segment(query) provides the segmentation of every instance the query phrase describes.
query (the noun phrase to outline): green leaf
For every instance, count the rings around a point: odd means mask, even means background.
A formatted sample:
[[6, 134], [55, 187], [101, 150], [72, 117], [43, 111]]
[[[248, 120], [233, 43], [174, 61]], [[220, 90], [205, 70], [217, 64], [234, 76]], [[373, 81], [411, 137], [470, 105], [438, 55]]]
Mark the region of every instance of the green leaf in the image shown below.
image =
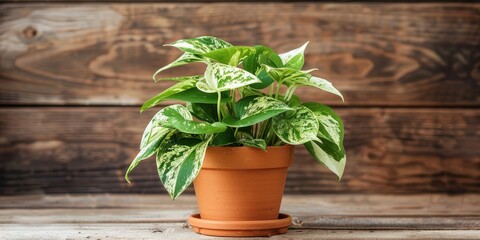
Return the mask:
[[309, 73], [301, 71], [288, 68], [275, 68], [268, 66], [264, 65], [265, 68], [269, 76], [276, 81], [284, 84], [289, 87], [310, 86], [318, 88], [341, 97], [343, 101], [344, 99], [340, 92], [328, 81], [324, 79], [316, 77], [311, 76]]
[[270, 78], [262, 66], [264, 64], [269, 66], [278, 67], [283, 67], [282, 61], [278, 55], [275, 51], [268, 47], [262, 46], [255, 46], [255, 54], [250, 55], [244, 59], [243, 64], [244, 69], [249, 72], [256, 75], [261, 81], [261, 83], [252, 84], [251, 87], [258, 89], [262, 89], [268, 86], [273, 83], [273, 79]]
[[294, 112], [286, 112], [276, 116], [273, 119], [273, 129], [276, 134], [280, 139], [286, 143], [294, 145], [298, 144], [302, 144], [309, 141], [317, 139], [318, 127], [318, 122], [315, 115], [312, 111], [305, 107], [300, 105], [294, 108]]
[[203, 121], [210, 122], [214, 122], [218, 121], [217, 112], [217, 108], [215, 104], [209, 104], [195, 103], [187, 102], [186, 106], [190, 113], [198, 119]]
[[300, 97], [294, 94], [293, 94], [288, 102], [288, 106], [291, 107], [295, 107], [301, 105], [301, 101]]
[[297, 85], [304, 85], [316, 87], [325, 91], [336, 95], [340, 97], [341, 97], [342, 101], [344, 101], [343, 95], [334, 87], [332, 83], [324, 79], [316, 77], [315, 78], [314, 76], [309, 79], [305, 81], [301, 81], [296, 84]]
[[284, 84], [288, 86], [291, 86], [298, 82], [307, 81], [307, 79], [311, 78], [311, 74], [305, 73], [301, 71], [289, 68], [276, 68], [265, 65], [262, 66], [264, 66], [267, 73], [271, 78], [278, 82], [282, 82]]
[[161, 181], [172, 199], [175, 199], [191, 184], [198, 174], [203, 163], [204, 156], [210, 140], [204, 141], [195, 138], [187, 139], [182, 139], [182, 141], [176, 139], [175, 135], [171, 134], [163, 141], [157, 154], [157, 158], [156, 160], [158, 173]]
[[153, 155], [157, 150], [163, 138], [162, 137], [158, 137], [146, 144], [140, 151], [136, 156], [130, 165], [125, 174], [125, 178], [128, 183], [130, 183], [129, 175], [136, 167], [141, 161]]
[[184, 133], [195, 134], [202, 134], [217, 133], [222, 132], [226, 130], [226, 125], [220, 122], [211, 123], [201, 122], [196, 122], [191, 119], [193, 119], [191, 114], [186, 107], [178, 104], [166, 107], [159, 111], [158, 116], [159, 121], [159, 125], [164, 127], [176, 129]]
[[257, 139], [241, 138], [243, 139], [238, 139], [237, 142], [244, 145], [244, 146], [248, 146], [262, 149], [262, 150], [266, 151], [267, 144], [266, 143], [264, 139]]
[[244, 116], [248, 106], [257, 98], [259, 97], [255, 95], [250, 95], [252, 96], [248, 96], [244, 97], [235, 103], [235, 111], [238, 117]]
[[159, 145], [165, 136], [173, 130], [165, 128], [158, 125], [157, 113], [151, 120], [145, 129], [141, 139], [140, 148], [140, 152], [136, 156], [132, 162], [127, 170], [125, 175], [125, 179], [130, 183], [130, 180], [128, 176], [131, 171], [143, 160], [153, 155], [157, 149]]
[[300, 70], [303, 66], [304, 62], [304, 51], [309, 42], [307, 42], [298, 48], [285, 53], [279, 55], [285, 67], [291, 68], [296, 70]]
[[156, 96], [148, 100], [142, 105], [141, 110], [142, 111], [143, 111], [157, 105], [164, 100], [176, 94], [195, 87], [198, 80], [195, 75], [194, 78], [180, 82], [167, 89]]
[[221, 121], [228, 126], [235, 127], [241, 127], [250, 126], [257, 123], [265, 120], [292, 109], [288, 107], [285, 103], [279, 100], [269, 97], [263, 96], [265, 97], [258, 97], [254, 98], [248, 97], [251, 101], [248, 105], [242, 104], [247, 106], [243, 109], [237, 110], [243, 115], [239, 115], [241, 119], [237, 119], [231, 116], [226, 117]]
[[164, 46], [172, 46], [177, 48], [185, 52], [195, 54], [201, 54], [210, 52], [219, 49], [230, 47], [233, 45], [225, 41], [215, 37], [209, 36], [201, 36], [201, 37], [186, 39], [182, 39], [166, 45]]
[[263, 89], [271, 85], [274, 81], [267, 73], [266, 70], [262, 70], [258, 73], [257, 77], [260, 79], [261, 83], [256, 83], [251, 85], [250, 87], [257, 89]]
[[320, 137], [328, 140], [337, 145], [337, 148], [343, 148], [344, 132], [343, 122], [339, 116], [328, 106], [312, 102], [308, 103], [304, 103], [303, 105], [311, 110], [315, 115], [319, 124], [319, 135]]
[[161, 72], [168, 69], [179, 66], [185, 65], [190, 63], [202, 61], [202, 58], [196, 56], [196, 55], [189, 53], [185, 53], [178, 58], [178, 59], [171, 63], [161, 68], [154, 73], [153, 77], [154, 81], [157, 81], [158, 80], [157, 75]]
[[[313, 157], [318, 161], [323, 164], [331, 171], [336, 174], [339, 181], [343, 175], [346, 163], [346, 156], [342, 147], [342, 153], [338, 153], [333, 149], [336, 149], [336, 144], [332, 143], [327, 140], [322, 140], [322, 142], [316, 141], [311, 141], [304, 144], [306, 148]], [[338, 155], [342, 156], [337, 162]]]
[[[234, 47], [230, 47], [219, 49], [205, 53], [201, 54], [203, 56], [214, 60], [220, 63], [235, 66], [246, 57], [255, 52], [255, 50], [253, 47], [237, 46], [232, 46]], [[232, 60], [232, 64], [230, 64], [231, 62]]]
[[[218, 97], [217, 93], [208, 93], [198, 90], [200, 89], [195, 88], [191, 88], [191, 89], [172, 95], [167, 98], [170, 99], [185, 101], [195, 103], [217, 104]], [[221, 101], [222, 103], [229, 102], [231, 101], [231, 97], [227, 96], [222, 96]]]
[[219, 63], [211, 63], [207, 68], [205, 72], [205, 81], [199, 81], [197, 84], [197, 88], [205, 92], [209, 93], [216, 92], [220, 92], [246, 86], [250, 84], [260, 82], [260, 80], [254, 75], [240, 68]]
[[224, 146], [232, 144], [236, 142], [236, 141], [233, 130], [231, 128], [227, 128], [225, 132], [218, 133], [213, 139], [211, 145], [214, 146]]
[[161, 78], [157, 78], [156, 81], [174, 81], [179, 82], [191, 80], [195, 80], [197, 81], [205, 79], [203, 75], [195, 75], [193, 76], [189, 76], [177, 77]]
[[142, 149], [147, 146], [150, 142], [154, 141], [159, 138], [163, 137], [171, 131], [171, 129], [165, 128], [158, 125], [158, 123], [157, 116], [158, 112], [150, 121], [143, 133], [140, 145], [140, 149]]
[[252, 88], [250, 87], [252, 86], [248, 86], [241, 88], [242, 97], [243, 96], [245, 97], [250, 96], [266, 96], [266, 94], [256, 89]]

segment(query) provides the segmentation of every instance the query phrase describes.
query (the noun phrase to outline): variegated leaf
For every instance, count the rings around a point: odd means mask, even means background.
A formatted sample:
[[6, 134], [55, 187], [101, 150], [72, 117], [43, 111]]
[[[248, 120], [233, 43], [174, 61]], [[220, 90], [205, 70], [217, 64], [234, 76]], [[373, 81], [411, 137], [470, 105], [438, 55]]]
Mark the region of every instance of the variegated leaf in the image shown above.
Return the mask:
[[202, 134], [217, 133], [222, 132], [226, 130], [226, 125], [220, 122], [210, 123], [202, 122], [198, 122], [191, 120], [193, 119], [191, 114], [186, 107], [178, 104], [166, 107], [159, 111], [158, 115], [159, 125], [167, 128], [171, 128], [176, 129], [184, 133], [195, 134]]
[[241, 144], [245, 146], [253, 147], [261, 149], [265, 151], [266, 151], [267, 144], [266, 143], [264, 139], [254, 139], [246, 138], [242, 138], [237, 140], [237, 143]]
[[[171, 99], [184, 101], [194, 103], [201, 103], [216, 104], [218, 100], [218, 94], [216, 93], [207, 93], [196, 88], [193, 88], [177, 93], [168, 97], [168, 99]], [[231, 97], [227, 95], [223, 96], [222, 94], [221, 101], [222, 103], [229, 102], [231, 101]]]
[[142, 136], [140, 145], [140, 149], [144, 148], [146, 145], [155, 140], [161, 137], [163, 137], [172, 129], [165, 128], [158, 125], [158, 121], [156, 118], [157, 113], [150, 121], [149, 123], [145, 129]]
[[171, 63], [161, 68], [154, 73], [153, 78], [155, 82], [159, 80], [161, 80], [157, 75], [161, 72], [168, 69], [179, 66], [185, 65], [190, 63], [202, 61], [202, 58], [190, 53], [183, 53], [185, 54], [181, 55], [178, 59]]
[[202, 91], [209, 93], [214, 92], [220, 92], [237, 88], [260, 82], [260, 80], [254, 75], [240, 68], [219, 63], [211, 63], [207, 68], [205, 72], [205, 81], [199, 81], [196, 86]]
[[207, 57], [221, 63], [229, 65], [234, 66], [238, 65], [244, 58], [255, 52], [255, 48], [251, 47], [239, 46], [234, 46], [230, 47], [219, 49], [209, 52], [200, 55]]
[[169, 44], [165, 44], [165, 46], [172, 46], [177, 48], [185, 52], [195, 54], [201, 54], [210, 52], [219, 49], [230, 47], [233, 45], [225, 41], [215, 37], [209, 36], [201, 36], [201, 37], [186, 39], [182, 39]]
[[194, 76], [189, 76], [175, 77], [159, 78], [156, 80], [161, 81], [172, 81], [181, 82], [189, 80], [195, 80], [197, 81], [202, 80], [204, 79], [204, 75], [192, 75]]
[[142, 111], [148, 109], [157, 105], [164, 100], [176, 94], [187, 90], [195, 87], [197, 82], [199, 78], [197, 76], [193, 76], [189, 79], [185, 79], [185, 80], [178, 83], [167, 89], [156, 96], [148, 100], [142, 105], [141, 110]]
[[318, 122], [315, 115], [312, 111], [305, 107], [301, 105], [293, 108], [294, 112], [286, 112], [276, 116], [273, 119], [273, 129], [276, 134], [280, 139], [286, 143], [294, 145], [301, 144], [313, 140], [317, 139], [318, 127]]
[[238, 104], [240, 106], [246, 106], [242, 109], [236, 109], [240, 117], [239, 119], [229, 116], [225, 117], [222, 121], [224, 123], [228, 126], [235, 127], [241, 127], [250, 126], [290, 110], [293, 110], [283, 102], [279, 100], [270, 97], [264, 96], [262, 97], [250, 96], [240, 100]]
[[159, 137], [152, 140], [145, 145], [136, 156], [130, 165], [125, 174], [125, 178], [128, 183], [130, 183], [129, 175], [140, 162], [145, 159], [148, 158], [154, 154], [157, 150], [163, 138]]
[[211, 146], [224, 146], [232, 144], [236, 142], [234, 131], [230, 128], [227, 128], [226, 131], [216, 134], [212, 140]]
[[342, 102], [344, 100], [342, 94], [328, 81], [324, 79], [316, 77], [311, 76], [307, 71], [305, 72], [288, 68], [275, 68], [264, 65], [266, 70], [270, 77], [272, 77], [275, 81], [280, 82], [284, 84], [289, 87], [310, 86], [318, 88], [330, 93], [332, 93], [342, 98]]
[[279, 54], [279, 56], [282, 60], [283, 63], [285, 67], [291, 68], [296, 70], [300, 70], [303, 66], [304, 62], [304, 51], [309, 42], [307, 42], [298, 48], [282, 54]]
[[195, 138], [177, 139], [174, 134], [170, 134], [162, 143], [158, 152], [156, 161], [158, 173], [161, 181], [172, 199], [175, 199], [191, 184], [198, 174], [201, 168], [205, 154], [207, 148], [210, 140], [204, 141]]
[[311, 141], [304, 144], [306, 148], [313, 157], [318, 161], [323, 164], [331, 171], [336, 174], [339, 181], [343, 175], [346, 163], [346, 157], [343, 146], [339, 153], [335, 144], [330, 142], [327, 140], [322, 140], [322, 142], [316, 141]]
[[341, 97], [342, 101], [344, 101], [343, 95], [334, 87], [332, 83], [324, 79], [312, 76], [312, 77], [305, 82], [301, 82], [298, 84], [302, 85], [306, 85], [316, 87], [325, 91], [336, 95], [340, 97]]
[[217, 106], [214, 104], [209, 104], [195, 103], [187, 102], [186, 105], [187, 108], [193, 116], [200, 120], [208, 122], [213, 122], [218, 121], [217, 112]]
[[310, 74], [297, 70], [289, 68], [276, 68], [265, 65], [264, 66], [264, 67], [268, 75], [277, 82], [281, 82], [287, 86], [291, 86], [298, 82], [307, 81], [311, 76]]
[[249, 86], [256, 89], [264, 89], [270, 85], [274, 82], [271, 78], [262, 67], [263, 64], [270, 66], [277, 67], [283, 67], [282, 61], [276, 52], [272, 49], [268, 47], [259, 45], [261, 46], [255, 46], [255, 54], [251, 54], [243, 60], [243, 65], [244, 69], [249, 72], [256, 75], [261, 81], [261, 83], [256, 83]]
[[172, 131], [172, 129], [165, 128], [158, 125], [157, 120], [155, 115], [149, 123], [143, 133], [140, 145], [140, 152], [136, 156], [132, 162], [127, 170], [125, 175], [125, 179], [130, 182], [128, 175], [141, 161], [153, 155], [156, 151], [159, 145], [163, 139], [168, 133]]
[[308, 103], [304, 103], [303, 105], [311, 110], [315, 115], [319, 123], [319, 137], [326, 139], [332, 142], [338, 146], [338, 148], [342, 148], [343, 146], [344, 130], [343, 123], [340, 117], [328, 106], [312, 102]]

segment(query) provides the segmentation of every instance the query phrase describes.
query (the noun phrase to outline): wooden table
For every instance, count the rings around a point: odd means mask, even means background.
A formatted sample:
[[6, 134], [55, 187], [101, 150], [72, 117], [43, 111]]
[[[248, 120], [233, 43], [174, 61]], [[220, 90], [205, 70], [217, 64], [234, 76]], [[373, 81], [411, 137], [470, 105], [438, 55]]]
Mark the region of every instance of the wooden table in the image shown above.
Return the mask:
[[[350, 194], [346, 195], [285, 195], [281, 211], [293, 215], [293, 225], [287, 234], [272, 237], [272, 239], [480, 239], [480, 195], [469, 194], [461, 195], [428, 194], [420, 195], [371, 195]], [[8, 196], [0, 197], [0, 239], [218, 239], [193, 233], [186, 222], [186, 217], [197, 211], [194, 196], [185, 195], [174, 201], [163, 195], [121, 195], [99, 194], [97, 195], [64, 195]]]

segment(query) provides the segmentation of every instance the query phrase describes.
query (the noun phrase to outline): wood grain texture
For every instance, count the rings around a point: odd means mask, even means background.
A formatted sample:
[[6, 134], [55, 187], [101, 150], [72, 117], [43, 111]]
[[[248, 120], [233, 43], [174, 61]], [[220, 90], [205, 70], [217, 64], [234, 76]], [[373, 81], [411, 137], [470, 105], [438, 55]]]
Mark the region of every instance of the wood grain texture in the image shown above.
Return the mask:
[[[480, 192], [480, 112], [475, 109], [426, 109], [340, 108], [336, 109], [344, 120], [346, 128], [346, 146], [348, 158], [347, 168], [342, 182], [338, 183], [333, 175], [314, 161], [302, 147], [297, 148], [294, 163], [289, 172], [286, 189], [287, 193], [350, 192], [393, 193], [456, 192]], [[0, 108], [0, 130], [2, 134], [0, 141], [0, 194], [12, 194], [24, 192], [71, 193], [107, 192], [118, 193], [134, 192], [139, 193], [151, 193], [164, 192], [156, 174], [155, 163], [147, 160], [132, 174], [133, 184], [129, 185], [123, 179], [124, 171], [138, 150], [139, 137], [154, 111], [139, 115], [137, 107], [77, 107], [73, 108], [55, 107]]]
[[[166, 87], [169, 83], [152, 84], [151, 75], [155, 70], [176, 58], [180, 54], [177, 50], [160, 45], [182, 38], [204, 35], [215, 35], [237, 44], [268, 44], [280, 52], [294, 48], [310, 39], [310, 43], [306, 56], [306, 68], [319, 67], [318, 75], [330, 79], [343, 92], [348, 106], [480, 106], [480, 4], [450, 3], [406, 4], [250, 3], [202, 3], [88, 4], [76, 5], [52, 4], [4, 4], [0, 6], [0, 104], [17, 105], [62, 105], [67, 104], [138, 105]], [[298, 91], [306, 100], [338, 105], [342, 104], [338, 99], [309, 88]], [[203, 70], [202, 64], [189, 68], [179, 68], [165, 73], [165, 75], [180, 75], [197, 73]]]
[[[275, 236], [274, 239], [476, 239], [480, 233], [480, 195], [476, 194], [455, 195], [435, 194], [405, 195], [400, 196], [351, 194], [339, 195], [322, 194], [305, 196], [295, 195], [284, 195], [281, 211], [293, 215], [292, 225], [287, 235]], [[61, 239], [83, 239], [87, 238], [100, 239], [112, 238], [118, 239], [213, 239], [209, 237], [194, 234], [184, 220], [191, 214], [197, 212], [195, 196], [183, 196], [174, 202], [164, 195], [127, 195], [91, 194], [89, 195], [36, 195], [0, 197], [0, 234], [3, 239], [31, 239], [38, 238]]]
[[[150, 240], [191, 239], [211, 240], [216, 238], [196, 234], [183, 223], [155, 223], [133, 224], [123, 224], [113, 223], [101, 224], [95, 223], [93, 224], [59, 224], [37, 225], [11, 224], [0, 224], [0, 233], [4, 239], [8, 240], [12, 239], [42, 239], [48, 236], [48, 239], [56, 240], [73, 239], [119, 239], [123, 240], [128, 239], [138, 239], [140, 235], [142, 240]], [[418, 240], [445, 239], [443, 240], [478, 240], [479, 230], [333, 230], [311, 229], [291, 229], [284, 235], [272, 236], [271, 239], [292, 240], [322, 239], [337, 240], [383, 240], [387, 239], [392, 240], [403, 240], [407, 239]], [[239, 240], [264, 240], [265, 237], [260, 238], [251, 237], [247, 238], [228, 238]]]

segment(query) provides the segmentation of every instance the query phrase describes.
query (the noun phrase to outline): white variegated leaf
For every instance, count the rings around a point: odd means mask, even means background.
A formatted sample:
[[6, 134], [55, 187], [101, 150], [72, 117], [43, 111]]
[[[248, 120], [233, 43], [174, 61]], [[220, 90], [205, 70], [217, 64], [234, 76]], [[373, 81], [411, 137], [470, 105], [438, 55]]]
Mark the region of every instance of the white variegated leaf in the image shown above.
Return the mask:
[[310, 103], [304, 103], [303, 105], [311, 110], [315, 115], [319, 123], [319, 137], [324, 138], [336, 144], [340, 149], [343, 145], [344, 132], [343, 123], [341, 119], [330, 107], [317, 103], [312, 102]]
[[234, 89], [252, 84], [261, 82], [256, 76], [240, 68], [219, 63], [211, 63], [207, 68], [205, 72], [205, 84], [209, 87], [207, 87], [202, 84], [197, 84], [197, 87], [201, 90], [206, 92], [210, 92], [213, 90], [219, 92]]
[[158, 74], [163, 71], [174, 67], [185, 65], [190, 63], [202, 61], [202, 59], [201, 58], [194, 55], [194, 54], [189, 53], [185, 53], [178, 58], [178, 59], [171, 63], [161, 68], [154, 73], [153, 78], [155, 82], [160, 80], [162, 79], [157, 77]]
[[207, 147], [210, 141], [210, 139], [206, 141], [202, 141], [198, 139], [181, 139], [181, 141], [171, 134], [164, 141], [161, 145], [157, 155], [156, 163], [159, 176], [165, 188], [173, 200], [175, 199], [191, 184], [198, 174], [201, 168]]
[[297, 70], [289, 68], [277, 68], [271, 67], [267, 65], [263, 65], [268, 75], [273, 79], [278, 82], [281, 82], [286, 85], [289, 86], [295, 85], [295, 83], [299, 83], [308, 80], [311, 76], [310, 74]]
[[[331, 171], [336, 174], [339, 181], [343, 175], [346, 163], [346, 156], [342, 147], [341, 152], [337, 152], [335, 144], [331, 143], [325, 140], [321, 142], [317, 141], [311, 141], [304, 144], [306, 148], [313, 157], [318, 161], [323, 164]], [[340, 155], [339, 159], [333, 155]], [[340, 160], [335, 159], [337, 158]]]
[[201, 77], [196, 76], [192, 76], [188, 78], [186, 77], [185, 76], [184, 81], [179, 82], [171, 87], [162, 92], [154, 97], [148, 100], [142, 105], [141, 110], [142, 111], [155, 106], [162, 102], [164, 100], [174, 95], [185, 91], [191, 89], [195, 87], [198, 80], [203, 78], [203, 76]]
[[312, 76], [312, 77], [305, 82], [300, 83], [303, 85], [306, 85], [316, 87], [325, 91], [336, 95], [340, 97], [341, 97], [342, 101], [344, 101], [343, 95], [334, 87], [332, 83], [327, 80], [317, 77]]
[[334, 94], [340, 97], [344, 100], [342, 94], [328, 81], [322, 78], [314, 77], [309, 74], [310, 70], [304, 71], [296, 70], [288, 68], [275, 68], [268, 66], [264, 65], [265, 68], [269, 76], [276, 81], [286, 85], [286, 86], [291, 87], [310, 86], [315, 87]]
[[237, 46], [231, 46], [233, 47], [229, 47], [220, 49], [218, 49], [201, 55], [204, 57], [206, 57], [214, 60], [220, 63], [227, 64], [232, 66], [236, 66], [245, 58], [250, 55], [255, 53], [255, 48], [253, 47]]
[[305, 107], [301, 105], [293, 108], [294, 112], [286, 112], [278, 115], [273, 118], [273, 129], [276, 134], [280, 139], [286, 143], [294, 145], [301, 144], [313, 140], [317, 139], [318, 127], [318, 122], [315, 115], [312, 111]]
[[204, 80], [204, 75], [195, 75], [191, 76], [187, 76], [177, 77], [157, 78], [158, 81], [174, 81], [178, 82], [191, 81], [199, 81]]
[[196, 54], [202, 54], [210, 52], [219, 49], [230, 47], [233, 46], [229, 43], [216, 37], [208, 36], [202, 36], [196, 38], [186, 39], [182, 39], [174, 42], [170, 44], [166, 44], [165, 46], [172, 46], [177, 48], [185, 52]]
[[285, 67], [291, 68], [296, 70], [300, 70], [303, 66], [304, 62], [304, 51], [309, 42], [307, 42], [298, 48], [282, 54], [279, 54], [279, 56], [282, 60], [283, 63]]
[[127, 170], [125, 176], [125, 178], [129, 183], [130, 181], [128, 176], [141, 161], [151, 156], [155, 153], [164, 137], [173, 130], [159, 126], [155, 115], [149, 123], [143, 133], [140, 145], [140, 152], [136, 156], [132, 162]]
[[242, 144], [245, 146], [253, 147], [261, 149], [265, 151], [266, 151], [267, 144], [266, 143], [264, 139], [243, 138], [242, 138], [237, 140], [237, 143]]
[[176, 129], [183, 133], [196, 134], [206, 134], [217, 133], [222, 132], [226, 130], [226, 125], [220, 122], [211, 123], [203, 122], [197, 122], [192, 120], [193, 118], [191, 114], [186, 107], [176, 104], [164, 108], [161, 110], [159, 112], [156, 116], [158, 116], [158, 123], [159, 125], [167, 128]]
[[228, 126], [235, 127], [241, 127], [250, 126], [285, 112], [293, 109], [288, 107], [285, 103], [277, 99], [265, 96], [259, 97], [254, 96], [250, 96], [242, 99], [236, 105], [240, 107], [237, 110], [240, 116], [239, 120], [230, 116], [225, 117], [222, 121], [224, 123]]
[[140, 162], [148, 158], [154, 154], [157, 150], [163, 138], [164, 137], [159, 137], [152, 139], [147, 143], [145, 145], [136, 156], [130, 165], [125, 174], [125, 178], [128, 183], [130, 183], [129, 175], [136, 167]]
[[207, 84], [205, 81], [200, 81], [196, 83], [196, 87], [201, 91], [207, 93], [215, 93], [216, 91], [216, 90], [212, 88], [208, 85]]
[[311, 73], [311, 72], [319, 70], [318, 68], [312, 68], [314, 69], [302, 70], [301, 71], [301, 72], [306, 73]]
[[144, 148], [147, 144], [156, 139], [162, 137], [164, 137], [171, 129], [166, 128], [159, 126], [155, 116], [154, 116], [149, 123], [145, 129], [141, 139], [140, 148], [140, 149]]

